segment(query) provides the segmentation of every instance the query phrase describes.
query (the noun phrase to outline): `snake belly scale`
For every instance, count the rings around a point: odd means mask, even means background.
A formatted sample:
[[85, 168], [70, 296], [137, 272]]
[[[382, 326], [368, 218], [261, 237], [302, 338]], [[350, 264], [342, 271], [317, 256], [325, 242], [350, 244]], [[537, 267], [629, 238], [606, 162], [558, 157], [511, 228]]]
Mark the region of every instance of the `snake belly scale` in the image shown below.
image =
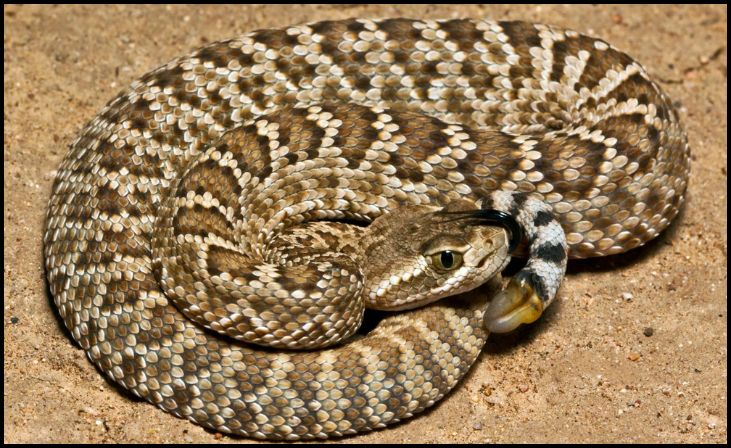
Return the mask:
[[[672, 103], [638, 63], [602, 40], [540, 24], [478, 20], [417, 21], [352, 19], [257, 31], [207, 46], [145, 74], [109, 103], [82, 131], [58, 171], [50, 200], [44, 241], [47, 275], [57, 308], [70, 332], [97, 367], [118, 384], [167, 411], [218, 431], [266, 439], [322, 438], [378, 429], [416, 414], [442, 398], [466, 374], [485, 342], [486, 299], [433, 301], [445, 285], [424, 274], [436, 264], [448, 271], [457, 261], [498, 273], [506, 261], [505, 232], [469, 228], [476, 240], [495, 240], [495, 253], [461, 241], [443, 243], [479, 249], [480, 260], [448, 249], [433, 253], [423, 244], [408, 273], [388, 248], [363, 250], [361, 228], [328, 220], [357, 219], [387, 234], [391, 219], [436, 219], [438, 223], [406, 228], [397, 238], [408, 240], [412, 229], [432, 230], [452, 225], [450, 216], [477, 216], [483, 210], [500, 210], [512, 216], [526, 232], [528, 263], [513, 286], [534, 290], [540, 312], [554, 298], [568, 258], [581, 258], [619, 253], [644, 244], [662, 231], [679, 212], [689, 175], [689, 146]], [[350, 337], [360, 324], [364, 307], [414, 309], [387, 317], [369, 334]], [[390, 290], [418, 278], [422, 292], [414, 295]], [[451, 283], [454, 293], [466, 290], [467, 274]], [[366, 302], [341, 303], [340, 296], [363, 295]], [[374, 276], [377, 286], [369, 290], [365, 283]]]

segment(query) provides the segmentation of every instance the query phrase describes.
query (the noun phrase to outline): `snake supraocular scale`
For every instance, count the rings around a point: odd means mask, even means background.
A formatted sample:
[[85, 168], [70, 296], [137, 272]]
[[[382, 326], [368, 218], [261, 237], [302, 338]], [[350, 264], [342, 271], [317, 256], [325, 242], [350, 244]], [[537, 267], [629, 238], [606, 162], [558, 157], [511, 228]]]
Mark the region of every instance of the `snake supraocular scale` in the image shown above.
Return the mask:
[[[619, 253], [641, 245], [661, 232], [679, 212], [689, 173], [689, 147], [671, 102], [638, 63], [599, 39], [539, 24], [471, 20], [419, 21], [396, 19], [333, 21], [255, 32], [204, 47], [143, 76], [108, 104], [73, 143], [58, 172], [49, 206], [44, 245], [50, 287], [64, 323], [92, 361], [114, 381], [167, 411], [221, 431], [262, 438], [291, 439], [341, 435], [378, 428], [418, 413], [444, 396], [468, 370], [486, 340], [483, 317], [491, 330], [506, 330], [537, 317], [554, 296], [564, 272], [567, 255], [577, 258]], [[523, 230], [529, 262], [485, 313], [485, 299], [466, 303], [447, 299], [384, 319], [372, 332], [331, 348], [303, 352], [283, 349], [330, 346], [350, 336], [361, 323], [364, 307], [405, 310], [477, 286], [506, 265], [509, 233], [493, 225], [509, 214]], [[336, 220], [376, 221], [366, 229]]]

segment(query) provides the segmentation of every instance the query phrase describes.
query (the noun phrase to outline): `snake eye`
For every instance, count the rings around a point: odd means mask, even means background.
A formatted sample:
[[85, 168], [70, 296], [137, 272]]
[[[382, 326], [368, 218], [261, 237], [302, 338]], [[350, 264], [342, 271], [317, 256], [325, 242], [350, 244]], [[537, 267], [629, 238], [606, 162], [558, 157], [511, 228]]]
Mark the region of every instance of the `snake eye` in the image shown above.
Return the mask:
[[459, 268], [462, 264], [462, 254], [458, 252], [454, 252], [450, 250], [445, 250], [431, 255], [431, 259], [433, 264], [437, 269], [445, 271], [450, 271]]

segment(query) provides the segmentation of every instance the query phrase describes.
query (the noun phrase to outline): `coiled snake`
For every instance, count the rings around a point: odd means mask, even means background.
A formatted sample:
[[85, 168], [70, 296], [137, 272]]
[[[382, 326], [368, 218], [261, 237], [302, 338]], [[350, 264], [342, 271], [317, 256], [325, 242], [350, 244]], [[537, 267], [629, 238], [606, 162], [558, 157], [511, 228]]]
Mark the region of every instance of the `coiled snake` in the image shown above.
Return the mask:
[[[679, 212], [689, 173], [689, 147], [672, 104], [639, 64], [601, 40], [539, 24], [469, 20], [423, 21], [391, 19], [333, 21], [255, 32], [207, 46], [144, 75], [109, 103], [74, 141], [56, 176], [44, 240], [47, 275], [55, 302], [68, 329], [95, 364], [117, 383], [169, 412], [223, 432], [270, 439], [323, 438], [379, 428], [418, 413], [444, 396], [470, 368], [490, 331], [505, 331], [536, 319], [555, 296], [568, 259], [615, 254], [641, 245], [661, 232]], [[486, 309], [486, 299], [433, 301], [474, 288], [501, 270], [521, 236], [528, 263]], [[387, 316], [367, 335], [352, 335], [362, 323], [364, 308], [411, 311]]]

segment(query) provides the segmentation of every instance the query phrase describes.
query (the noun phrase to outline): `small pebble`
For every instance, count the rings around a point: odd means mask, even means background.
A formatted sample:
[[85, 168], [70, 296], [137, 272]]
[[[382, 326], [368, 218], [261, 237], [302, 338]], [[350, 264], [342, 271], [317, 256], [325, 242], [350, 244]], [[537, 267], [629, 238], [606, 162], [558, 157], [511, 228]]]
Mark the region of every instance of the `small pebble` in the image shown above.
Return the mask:
[[[100, 413], [97, 410], [89, 406], [85, 406], [79, 411], [82, 412], [83, 412], [92, 416], [96, 416]], [[101, 420], [96, 420], [99, 421]]]
[[637, 353], [633, 352], [628, 355], [628, 359], [632, 361], [636, 361], [640, 359], [641, 357], [641, 355]]
[[523, 393], [528, 391], [529, 387], [530, 386], [523, 384], [521, 384], [518, 386], [518, 390]]
[[110, 430], [109, 429], [106, 423], [103, 419], [96, 419], [95, 422], [96, 426], [105, 432], [107, 432]]
[[624, 292], [621, 296], [623, 300], [627, 301], [631, 301], [634, 298], [632, 294], [628, 292]]
[[707, 420], [707, 427], [710, 429], [715, 429], [719, 422], [718, 418], [714, 416], [710, 416]]
[[477, 422], [473, 424], [473, 429], [476, 430], [481, 430], [482, 428], [482, 424], [481, 422]]
[[501, 393], [495, 391], [486, 397], [486, 401], [491, 404], [496, 405], [504, 405], [506, 400], [505, 401], [505, 396]]
[[10, 322], [13, 324], [17, 324], [19, 322], [19, 318], [14, 316], [12, 318], [11, 316]]
[[653, 335], [654, 333], [654, 332], [653, 328], [649, 327], [645, 327], [643, 331], [644, 336], [649, 337]]

